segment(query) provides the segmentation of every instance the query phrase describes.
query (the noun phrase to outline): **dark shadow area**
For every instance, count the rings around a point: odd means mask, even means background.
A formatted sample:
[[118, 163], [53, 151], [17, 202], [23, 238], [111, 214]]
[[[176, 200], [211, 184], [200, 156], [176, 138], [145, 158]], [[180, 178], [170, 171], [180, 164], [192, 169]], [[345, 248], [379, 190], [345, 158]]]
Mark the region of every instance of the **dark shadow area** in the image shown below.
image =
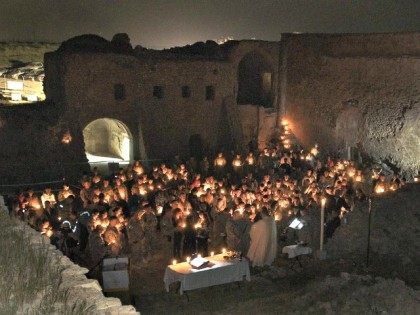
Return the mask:
[[243, 57], [238, 66], [238, 87], [237, 104], [245, 104], [258, 105], [266, 107], [272, 107], [272, 74], [273, 72], [266, 60], [259, 53], [251, 52]]

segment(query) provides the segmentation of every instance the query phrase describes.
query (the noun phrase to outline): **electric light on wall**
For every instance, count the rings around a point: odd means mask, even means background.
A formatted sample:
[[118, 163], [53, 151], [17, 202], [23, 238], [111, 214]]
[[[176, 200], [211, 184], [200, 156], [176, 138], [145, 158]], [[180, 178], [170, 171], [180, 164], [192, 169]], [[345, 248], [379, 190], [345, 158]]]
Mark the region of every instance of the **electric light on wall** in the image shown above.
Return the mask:
[[72, 141], [72, 137], [69, 131], [66, 131], [63, 135], [61, 141], [64, 144], [68, 144]]

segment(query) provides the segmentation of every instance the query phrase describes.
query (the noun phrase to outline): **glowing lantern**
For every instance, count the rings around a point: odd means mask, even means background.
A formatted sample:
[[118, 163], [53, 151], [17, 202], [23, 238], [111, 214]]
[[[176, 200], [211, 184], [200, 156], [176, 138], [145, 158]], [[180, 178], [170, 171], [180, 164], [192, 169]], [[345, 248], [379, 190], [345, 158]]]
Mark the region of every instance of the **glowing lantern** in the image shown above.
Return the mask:
[[72, 137], [69, 131], [66, 131], [63, 135], [61, 141], [64, 144], [68, 144], [72, 141]]

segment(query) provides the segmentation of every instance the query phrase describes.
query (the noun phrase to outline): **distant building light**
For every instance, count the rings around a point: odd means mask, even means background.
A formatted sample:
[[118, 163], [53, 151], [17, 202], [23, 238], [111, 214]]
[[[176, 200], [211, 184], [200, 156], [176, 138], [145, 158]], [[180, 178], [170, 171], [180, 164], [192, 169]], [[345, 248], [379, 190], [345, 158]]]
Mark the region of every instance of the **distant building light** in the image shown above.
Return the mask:
[[24, 85], [23, 82], [17, 81], [7, 81], [7, 89], [14, 90], [23, 90]]
[[11, 96], [11, 100], [14, 101], [21, 101], [22, 99], [22, 94], [18, 93], [12, 93]]
[[38, 96], [36, 95], [27, 95], [27, 100], [30, 102], [37, 102], [38, 100]]

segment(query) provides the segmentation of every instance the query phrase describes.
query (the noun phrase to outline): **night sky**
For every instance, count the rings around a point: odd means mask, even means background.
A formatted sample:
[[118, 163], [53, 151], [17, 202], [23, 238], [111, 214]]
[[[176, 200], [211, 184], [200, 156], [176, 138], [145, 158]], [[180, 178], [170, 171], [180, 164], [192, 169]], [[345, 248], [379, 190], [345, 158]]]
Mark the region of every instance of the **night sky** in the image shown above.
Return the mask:
[[0, 0], [0, 41], [37, 41], [60, 42], [76, 35], [88, 33], [98, 34], [108, 39], [118, 32], [129, 33], [133, 46], [139, 44], [146, 47], [159, 48], [177, 46], [204, 40], [230, 36], [236, 39], [251, 39], [278, 40], [283, 32], [319, 32], [338, 33], [412, 31], [420, 30], [420, 1], [416, 0], [341, 1], [331, 0], [292, 0], [264, 1], [216, 0], [212, 1], [200, 0], [80, 0]]

